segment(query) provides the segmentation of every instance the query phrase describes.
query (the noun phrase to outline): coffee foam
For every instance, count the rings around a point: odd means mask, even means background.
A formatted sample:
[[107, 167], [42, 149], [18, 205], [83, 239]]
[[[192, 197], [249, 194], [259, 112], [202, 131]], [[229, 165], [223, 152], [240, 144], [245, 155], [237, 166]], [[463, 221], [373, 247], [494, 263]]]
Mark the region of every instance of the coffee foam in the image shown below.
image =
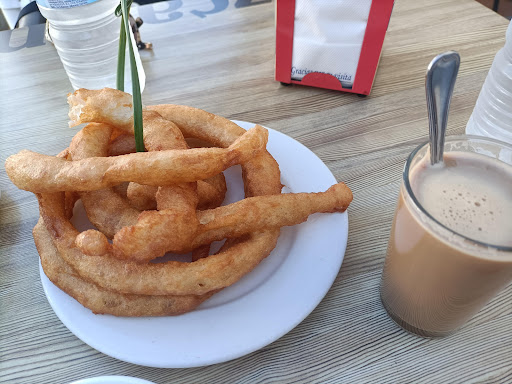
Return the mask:
[[453, 231], [473, 240], [493, 245], [506, 246], [512, 246], [512, 167], [495, 159], [474, 153], [462, 152], [449, 152], [444, 155], [444, 164], [430, 165], [427, 158], [422, 159], [410, 172], [409, 177], [412, 189], [417, 199], [427, 212], [438, 221]]

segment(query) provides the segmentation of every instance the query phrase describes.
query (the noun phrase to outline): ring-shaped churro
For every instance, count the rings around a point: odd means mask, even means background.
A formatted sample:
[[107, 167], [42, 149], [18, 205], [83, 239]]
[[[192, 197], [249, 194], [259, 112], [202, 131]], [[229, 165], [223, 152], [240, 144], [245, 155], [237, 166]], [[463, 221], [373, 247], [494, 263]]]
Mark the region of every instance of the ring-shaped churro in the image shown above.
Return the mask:
[[[144, 109], [144, 141], [149, 153], [132, 153], [131, 140], [126, 138], [133, 130], [131, 96], [118, 91], [106, 89], [98, 91], [79, 90], [69, 96], [71, 125], [91, 123], [75, 136], [69, 149], [54, 157], [23, 151], [5, 161], [7, 173], [18, 187], [35, 193], [39, 202], [41, 219], [33, 233], [46, 274], [58, 286], [96, 313], [109, 313], [120, 316], [163, 315], [179, 314], [193, 309], [217, 291], [234, 283], [258, 265], [276, 246], [280, 226], [300, 223], [314, 212], [343, 212], [353, 199], [350, 190], [342, 183], [332, 186], [328, 191], [314, 194], [294, 194], [280, 195], [281, 188], [279, 166], [265, 148], [268, 132], [259, 125], [247, 132], [229, 120], [195, 108], [175, 105], [158, 105]], [[239, 202], [213, 209], [197, 210], [198, 201], [197, 184], [208, 178], [213, 188], [206, 193], [213, 195], [225, 188], [225, 181], [219, 179], [219, 173], [233, 164], [241, 164], [246, 198]], [[94, 200], [105, 198], [108, 202], [97, 206], [113, 217], [110, 222], [105, 218], [95, 220], [102, 231], [91, 230], [80, 233], [70, 222], [72, 208], [79, 194], [90, 214], [94, 209]], [[192, 251], [193, 262], [168, 261], [157, 263], [147, 262], [169, 250], [180, 252]], [[129, 194], [140, 193], [146, 206], [155, 202], [157, 210], [140, 211], [129, 204]], [[215, 148], [188, 149], [184, 137], [210, 144]], [[208, 255], [209, 242], [228, 238], [217, 254]], [[105, 235], [113, 238], [112, 245]]]
[[[121, 293], [161, 295], [199, 295], [231, 285], [261, 262], [275, 247], [279, 233], [278, 229], [250, 234], [236, 241], [230, 242], [230, 246], [217, 254], [202, 258], [192, 263], [184, 263], [173, 261], [155, 264], [149, 263], [143, 264], [120, 260], [107, 256], [86, 256], [73, 244], [78, 232], [65, 216], [62, 192], [38, 194], [41, 214], [55, 245], [61, 256], [82, 278], [108, 290]], [[246, 196], [253, 196], [279, 194], [281, 189], [279, 169], [276, 162], [264, 149], [257, 155], [252, 156], [242, 165]], [[246, 131], [226, 119], [218, 119], [213, 131], [201, 133], [198, 138], [211, 142], [224, 148], [228, 148], [241, 139]], [[230, 133], [222, 143], [218, 138], [218, 131], [224, 131], [227, 126]], [[204, 127], [211, 127], [211, 123], [205, 121]], [[200, 115], [205, 111], [196, 110]], [[189, 113], [190, 109], [184, 108], [185, 112]], [[207, 150], [219, 148], [207, 148]]]

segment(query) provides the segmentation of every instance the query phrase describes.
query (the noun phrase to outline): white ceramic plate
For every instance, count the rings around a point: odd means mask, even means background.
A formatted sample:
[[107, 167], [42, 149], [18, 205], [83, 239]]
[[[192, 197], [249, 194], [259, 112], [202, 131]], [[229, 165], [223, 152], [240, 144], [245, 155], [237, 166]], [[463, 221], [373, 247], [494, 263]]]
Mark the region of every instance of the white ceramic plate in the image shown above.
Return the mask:
[[[341, 266], [347, 242], [348, 228], [348, 214], [313, 214], [306, 222], [296, 226], [283, 228], [277, 246], [272, 253], [251, 272], [235, 284], [223, 290], [204, 303], [195, 311], [177, 317], [141, 318], [122, 318], [106, 315], [95, 315], [51, 283], [41, 270], [42, 285], [53, 309], [65, 326], [84, 342], [101, 352], [121, 360], [145, 366], [170, 368], [203, 366], [228, 361], [255, 351], [273, 342], [294, 328], [318, 305], [333, 283]], [[282, 133], [269, 129], [268, 149], [278, 162], [281, 170], [281, 181], [285, 186], [282, 192], [313, 192], [324, 191], [337, 182], [325, 164], [306, 147]], [[244, 198], [240, 167], [233, 167], [225, 172], [228, 188], [225, 204]], [[255, 124], [236, 122], [247, 130]]]

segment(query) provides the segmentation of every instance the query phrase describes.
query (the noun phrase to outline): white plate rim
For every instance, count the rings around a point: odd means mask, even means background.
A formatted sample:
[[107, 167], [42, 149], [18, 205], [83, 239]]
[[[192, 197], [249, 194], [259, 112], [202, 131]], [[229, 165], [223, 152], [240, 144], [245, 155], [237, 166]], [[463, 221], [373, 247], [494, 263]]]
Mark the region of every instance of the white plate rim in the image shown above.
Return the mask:
[[[204, 366], [229, 361], [256, 351], [275, 341], [293, 329], [313, 311], [327, 293], [337, 276], [345, 254], [348, 235], [348, 214], [344, 213], [312, 215], [309, 220], [295, 227], [297, 232], [293, 246], [293, 262], [289, 256], [264, 283], [240, 298], [217, 307], [195, 311], [176, 317], [154, 318], [118, 318], [107, 315], [95, 315], [66, 294], [50, 282], [40, 266], [40, 274], [44, 291], [53, 310], [65, 326], [82, 341], [99, 351], [114, 358], [138, 365], [161, 368], [180, 368]], [[316, 192], [325, 190], [337, 181], [325, 164], [308, 148], [286, 135], [268, 128], [269, 140], [267, 148], [279, 163], [283, 176], [292, 181], [292, 192]], [[195, 325], [194, 332], [201, 334], [201, 340], [192, 340], [177, 334], [171, 335], [171, 345], [153, 343], [165, 343], [153, 334], [145, 340], [138, 340], [141, 344], [118, 347], [114, 341], [131, 343], [132, 336], [156, 326], [167, 331], [175, 326], [182, 327]], [[107, 340], [87, 330], [101, 326], [103, 336], [107, 331]], [[234, 121], [247, 130], [255, 124], [239, 121]], [[218, 350], [211, 349], [220, 339], [226, 345]], [[155, 353], [146, 354], [140, 351], [144, 346]], [[314, 284], [304, 284], [305, 279], [313, 280]], [[235, 328], [237, 324], [242, 325], [239, 330]], [[313, 254], [320, 250], [321, 254]], [[311, 276], [313, 270], [316, 276]]]

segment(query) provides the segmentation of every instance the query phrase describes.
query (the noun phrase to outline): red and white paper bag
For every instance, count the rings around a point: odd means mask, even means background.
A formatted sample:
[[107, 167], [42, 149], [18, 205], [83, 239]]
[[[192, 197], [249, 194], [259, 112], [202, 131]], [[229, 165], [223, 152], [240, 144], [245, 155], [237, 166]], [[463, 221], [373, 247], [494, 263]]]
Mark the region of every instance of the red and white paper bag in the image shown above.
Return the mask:
[[276, 33], [276, 80], [285, 83], [300, 84], [368, 95], [372, 87], [393, 5], [394, 0], [277, 0]]

